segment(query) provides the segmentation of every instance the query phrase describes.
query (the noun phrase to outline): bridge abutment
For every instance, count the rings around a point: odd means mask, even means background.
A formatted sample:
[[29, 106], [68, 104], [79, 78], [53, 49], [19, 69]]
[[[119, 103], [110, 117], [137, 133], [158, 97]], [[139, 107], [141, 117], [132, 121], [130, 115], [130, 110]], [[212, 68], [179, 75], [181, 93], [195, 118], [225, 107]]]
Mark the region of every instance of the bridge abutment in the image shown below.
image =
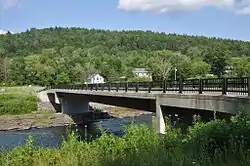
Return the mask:
[[[61, 112], [61, 104], [56, 93], [56, 92], [51, 93], [53, 92], [51, 92], [47, 93], [46, 91], [47, 97], [46, 95], [47, 99], [47, 100], [46, 99], [41, 101], [46, 101], [52, 104], [52, 105], [54, 108], [56, 112]], [[40, 93], [40, 96], [37, 97], [42, 98]], [[44, 95], [43, 93], [42, 95]], [[45, 98], [44, 96], [43, 98]]]

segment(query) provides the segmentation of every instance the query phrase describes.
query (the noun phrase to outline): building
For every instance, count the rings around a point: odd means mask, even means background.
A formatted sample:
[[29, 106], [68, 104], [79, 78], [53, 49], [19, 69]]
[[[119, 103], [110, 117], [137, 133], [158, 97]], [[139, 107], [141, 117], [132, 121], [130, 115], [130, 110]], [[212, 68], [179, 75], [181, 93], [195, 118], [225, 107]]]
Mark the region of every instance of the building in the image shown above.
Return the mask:
[[152, 79], [152, 72], [151, 71], [144, 68], [136, 68], [133, 70], [133, 74], [137, 76], [138, 77], [147, 77]]
[[233, 66], [231, 65], [227, 65], [225, 68], [225, 74], [231, 74], [233, 70]]
[[92, 75], [88, 77], [88, 82], [87, 83], [93, 84], [100, 83], [104, 83], [104, 79], [101, 75], [97, 74], [92, 74]]

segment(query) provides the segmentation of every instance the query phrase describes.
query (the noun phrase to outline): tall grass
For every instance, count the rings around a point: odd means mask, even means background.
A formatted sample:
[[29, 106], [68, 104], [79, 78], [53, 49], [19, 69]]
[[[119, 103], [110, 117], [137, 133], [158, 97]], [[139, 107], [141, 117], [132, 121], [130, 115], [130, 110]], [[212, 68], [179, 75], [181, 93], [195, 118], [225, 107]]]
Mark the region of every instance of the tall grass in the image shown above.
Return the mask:
[[60, 148], [36, 148], [32, 146], [32, 137], [28, 140], [26, 145], [16, 148], [10, 152], [0, 153], [0, 165], [7, 166], [7, 165], [16, 166], [65, 166], [148, 166], [161, 166], [159, 165], [168, 166], [245, 166], [250, 165], [250, 156], [249, 145], [250, 141], [248, 135], [250, 132], [250, 120], [244, 115], [238, 115], [229, 122], [221, 120], [217, 120], [206, 123], [198, 122], [188, 129], [187, 133], [183, 134], [177, 129], [167, 128], [166, 135], [161, 136], [157, 135], [146, 127], [142, 125], [129, 127], [126, 129], [126, 133], [123, 137], [119, 137], [104, 133], [100, 138], [90, 142], [80, 141], [78, 135], [74, 132], [69, 135]]
[[6, 87], [0, 86], [0, 89], [3, 89], [4, 91], [4, 93], [16, 93], [14, 94], [19, 93], [21, 93], [26, 94], [24, 93], [30, 94], [34, 93], [38, 90], [43, 89], [43, 87], [37, 86], [31, 86], [33, 87], [26, 86], [22, 86]]
[[37, 111], [37, 100], [36, 96], [32, 95], [14, 94], [0, 94], [0, 115], [12, 114], [21, 114], [30, 113], [36, 111]]

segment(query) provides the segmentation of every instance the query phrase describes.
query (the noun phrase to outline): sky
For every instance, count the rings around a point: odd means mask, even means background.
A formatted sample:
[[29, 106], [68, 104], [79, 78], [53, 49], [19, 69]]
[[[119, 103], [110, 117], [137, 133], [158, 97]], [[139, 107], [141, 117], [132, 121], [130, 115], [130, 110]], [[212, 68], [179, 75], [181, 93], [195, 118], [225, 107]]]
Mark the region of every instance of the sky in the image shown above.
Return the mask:
[[250, 40], [250, 0], [0, 0], [0, 32], [4, 30], [8, 30], [12, 32], [22, 32], [32, 28], [45, 28], [58, 26], [65, 27], [78, 27], [104, 29], [117, 30], [147, 30], [172, 33], [195, 35], [200, 35], [212, 37], [218, 37], [242, 40]]

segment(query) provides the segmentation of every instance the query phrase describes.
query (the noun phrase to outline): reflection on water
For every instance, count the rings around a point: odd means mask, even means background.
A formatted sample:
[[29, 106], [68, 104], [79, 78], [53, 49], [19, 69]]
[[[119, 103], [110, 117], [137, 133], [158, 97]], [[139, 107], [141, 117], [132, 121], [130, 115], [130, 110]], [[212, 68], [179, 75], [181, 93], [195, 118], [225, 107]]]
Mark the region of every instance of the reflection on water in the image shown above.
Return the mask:
[[[67, 127], [52, 127], [54, 128], [38, 129], [34, 129], [22, 131], [0, 131], [0, 145], [1, 149], [10, 149], [20, 145], [25, 144], [26, 140], [27, 140], [28, 136], [32, 136], [34, 141], [34, 146], [49, 147], [56, 147], [60, 146], [67, 133]], [[116, 118], [103, 120], [91, 123], [86, 126], [78, 127], [79, 133], [80, 131], [81, 136], [90, 139], [92, 139], [100, 136], [101, 131], [109, 132], [119, 136], [123, 135], [124, 131], [124, 126], [132, 124], [144, 124], [151, 128], [152, 126], [152, 117], [151, 113], [146, 115], [143, 115], [136, 117]]]

